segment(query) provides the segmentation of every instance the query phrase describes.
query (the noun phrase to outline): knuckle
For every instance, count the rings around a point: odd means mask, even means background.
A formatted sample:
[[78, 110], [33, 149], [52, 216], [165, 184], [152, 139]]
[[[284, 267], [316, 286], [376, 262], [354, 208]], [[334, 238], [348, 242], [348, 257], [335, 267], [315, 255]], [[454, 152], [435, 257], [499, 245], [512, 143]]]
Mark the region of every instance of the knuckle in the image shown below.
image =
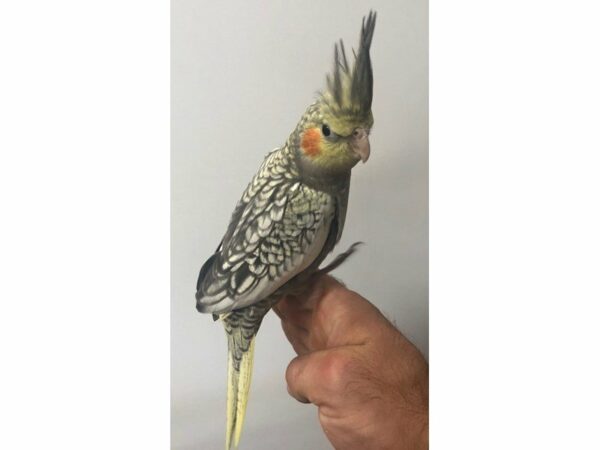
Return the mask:
[[344, 311], [346, 297], [348, 292], [344, 287], [338, 286], [327, 290], [322, 297], [320, 302], [318, 304], [315, 312], [317, 317], [321, 320], [328, 320], [332, 317], [337, 316]]
[[332, 302], [335, 303], [337, 299], [347, 295], [350, 291], [346, 287], [334, 280], [332, 280], [325, 288], [322, 302], [325, 304]]
[[285, 376], [288, 387], [290, 387], [294, 385], [295, 381], [297, 378], [299, 370], [298, 358], [296, 358], [291, 361], [286, 370]]
[[321, 369], [321, 375], [323, 378], [323, 383], [333, 390], [337, 391], [342, 390], [351, 374], [353, 363], [352, 358], [345, 354], [340, 352], [336, 352], [329, 355], [323, 359]]

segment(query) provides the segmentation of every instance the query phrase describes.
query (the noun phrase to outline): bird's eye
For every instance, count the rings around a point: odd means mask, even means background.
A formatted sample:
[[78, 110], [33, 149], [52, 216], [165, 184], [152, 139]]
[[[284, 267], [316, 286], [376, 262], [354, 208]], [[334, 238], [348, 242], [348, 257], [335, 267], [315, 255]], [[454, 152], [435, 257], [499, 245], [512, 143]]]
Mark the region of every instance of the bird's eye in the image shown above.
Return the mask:
[[325, 137], [329, 137], [331, 135], [331, 131], [328, 125], [324, 124], [322, 126], [322, 133]]

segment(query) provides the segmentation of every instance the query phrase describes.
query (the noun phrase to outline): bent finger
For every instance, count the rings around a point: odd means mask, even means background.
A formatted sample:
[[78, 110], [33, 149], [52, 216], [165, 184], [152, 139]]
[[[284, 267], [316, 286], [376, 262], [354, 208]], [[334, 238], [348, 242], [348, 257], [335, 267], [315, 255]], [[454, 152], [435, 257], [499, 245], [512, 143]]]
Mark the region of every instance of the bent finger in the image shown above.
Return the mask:
[[337, 348], [314, 352], [294, 358], [290, 363], [286, 371], [286, 380], [289, 394], [299, 401], [305, 403], [309, 402], [319, 406], [329, 402], [332, 398], [337, 396], [336, 392], [342, 392], [343, 379], [350, 362], [347, 348]]
[[284, 321], [282, 321], [282, 328], [288, 340], [292, 346], [295, 352], [299, 355], [303, 355], [309, 352], [308, 343], [309, 337], [308, 332], [304, 329], [296, 326], [292, 323]]
[[310, 332], [312, 325], [312, 320], [313, 314], [312, 310], [301, 309], [293, 307], [288, 307], [279, 310], [281, 315], [280, 316], [283, 322], [286, 322], [294, 325], [295, 327], [300, 328], [307, 332]]

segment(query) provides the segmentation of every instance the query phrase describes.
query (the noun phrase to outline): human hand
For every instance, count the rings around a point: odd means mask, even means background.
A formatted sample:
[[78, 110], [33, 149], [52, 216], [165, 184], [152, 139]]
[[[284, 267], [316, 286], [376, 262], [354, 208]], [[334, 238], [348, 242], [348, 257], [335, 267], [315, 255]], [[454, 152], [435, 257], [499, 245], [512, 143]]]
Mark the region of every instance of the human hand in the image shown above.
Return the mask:
[[289, 393], [300, 402], [315, 404], [318, 408], [319, 420], [327, 437], [337, 450], [374, 449], [412, 450], [428, 448], [428, 365], [418, 350], [368, 301], [329, 276], [322, 276], [315, 280], [306, 294], [300, 297], [286, 296], [273, 308], [282, 320], [283, 329], [298, 356], [289, 365], [286, 374]]

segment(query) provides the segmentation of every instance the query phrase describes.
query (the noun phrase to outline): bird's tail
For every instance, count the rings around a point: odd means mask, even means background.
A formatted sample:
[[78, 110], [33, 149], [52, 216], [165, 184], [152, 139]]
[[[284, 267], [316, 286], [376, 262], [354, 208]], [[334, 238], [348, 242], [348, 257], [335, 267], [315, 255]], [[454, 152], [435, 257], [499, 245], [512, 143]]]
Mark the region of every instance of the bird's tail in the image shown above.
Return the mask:
[[332, 271], [338, 267], [342, 264], [351, 256], [356, 252], [358, 247], [364, 244], [363, 242], [355, 242], [344, 252], [336, 256], [334, 260], [329, 264], [325, 267], [318, 270], [314, 275], [321, 275], [326, 274]]
[[230, 347], [235, 344], [234, 339], [229, 340], [229, 349], [227, 373], [227, 433], [225, 437], [225, 449], [230, 450], [232, 442], [234, 447], [237, 448], [244, 423], [244, 417], [246, 414], [246, 406], [248, 403], [248, 394], [250, 390], [250, 382], [252, 379], [252, 363], [254, 359], [254, 343], [255, 337], [252, 337], [248, 350], [242, 353], [240, 362], [237, 365], [235, 360], [236, 349]]
[[271, 307], [273, 299], [269, 297], [252, 305], [220, 315], [227, 335], [228, 343], [228, 373], [227, 406], [226, 450], [230, 450], [231, 446], [238, 447], [246, 410], [252, 373], [255, 338], [264, 317]]
[[238, 447], [246, 410], [252, 373], [255, 337], [253, 336], [250, 341], [247, 351], [242, 352], [239, 361], [237, 358], [240, 354], [236, 341], [233, 337], [229, 337], [228, 366], [227, 410], [226, 450], [230, 450], [233, 441], [234, 449]]

